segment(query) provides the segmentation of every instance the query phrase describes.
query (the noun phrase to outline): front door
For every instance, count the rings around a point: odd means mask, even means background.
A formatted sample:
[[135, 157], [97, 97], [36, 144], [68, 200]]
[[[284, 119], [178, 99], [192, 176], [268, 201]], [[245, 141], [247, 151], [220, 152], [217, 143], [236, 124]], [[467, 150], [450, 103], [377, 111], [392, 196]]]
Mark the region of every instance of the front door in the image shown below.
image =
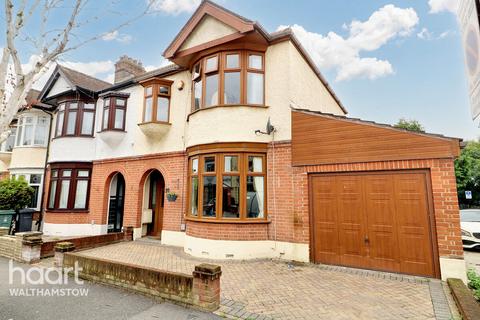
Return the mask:
[[125, 188], [125, 182], [123, 176], [120, 174], [118, 174], [113, 177], [110, 188], [109, 208], [108, 221], [108, 232], [121, 232], [123, 225], [124, 202]]
[[149, 226], [147, 235], [155, 237], [160, 237], [162, 228], [163, 217], [164, 197], [164, 183], [163, 178], [159, 172], [156, 171], [151, 174], [150, 185], [149, 207], [152, 211], [152, 222]]

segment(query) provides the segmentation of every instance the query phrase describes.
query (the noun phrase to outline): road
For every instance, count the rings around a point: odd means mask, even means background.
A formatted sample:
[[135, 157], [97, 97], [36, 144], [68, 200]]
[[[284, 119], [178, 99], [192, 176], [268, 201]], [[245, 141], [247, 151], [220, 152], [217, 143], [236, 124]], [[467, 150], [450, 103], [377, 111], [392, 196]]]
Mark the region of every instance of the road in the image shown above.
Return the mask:
[[[168, 303], [161, 303], [151, 298], [108, 286], [86, 282], [82, 285], [74, 283], [73, 277], [68, 279], [69, 284], [54, 284], [22, 285], [21, 281], [24, 276], [28, 279], [27, 273], [22, 276], [22, 271], [17, 270], [13, 272], [13, 280], [10, 284], [10, 268], [8, 259], [0, 257], [0, 319], [10, 320], [53, 319], [57, 320], [104, 319], [122, 319], [141, 320], [145, 319], [192, 320], [222, 319], [214, 315], [201, 312]], [[36, 269], [24, 264], [13, 263], [13, 267], [18, 267], [26, 272], [30, 271], [30, 278], [35, 281], [40, 280], [40, 274]], [[57, 274], [53, 273], [49, 275], [42, 274], [46, 278], [58, 281]], [[86, 292], [86, 296], [80, 296]], [[59, 289], [64, 289], [61, 293]]]
[[467, 267], [467, 269], [474, 268], [478, 272], [476, 273], [480, 275], [480, 250], [464, 250], [464, 257], [466, 261]]

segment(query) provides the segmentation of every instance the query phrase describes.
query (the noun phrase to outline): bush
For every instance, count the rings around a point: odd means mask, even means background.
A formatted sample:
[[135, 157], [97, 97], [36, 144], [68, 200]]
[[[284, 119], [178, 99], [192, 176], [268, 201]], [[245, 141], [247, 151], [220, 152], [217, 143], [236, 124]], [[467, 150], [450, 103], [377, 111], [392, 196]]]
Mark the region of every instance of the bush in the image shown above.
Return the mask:
[[467, 273], [468, 281], [469, 279], [468, 286], [473, 290], [474, 296], [477, 300], [480, 300], [480, 275], [479, 277], [474, 269], [469, 269]]
[[18, 180], [13, 178], [0, 181], [0, 210], [18, 210], [26, 208], [30, 204], [35, 191], [27, 183], [24, 178], [20, 177]]

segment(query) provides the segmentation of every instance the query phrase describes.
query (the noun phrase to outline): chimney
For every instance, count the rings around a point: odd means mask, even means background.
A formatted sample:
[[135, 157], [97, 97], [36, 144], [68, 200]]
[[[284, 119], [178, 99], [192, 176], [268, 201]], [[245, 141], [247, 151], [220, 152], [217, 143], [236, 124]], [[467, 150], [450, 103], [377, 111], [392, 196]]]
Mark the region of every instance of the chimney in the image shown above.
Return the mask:
[[141, 62], [125, 55], [122, 55], [119, 59], [115, 64], [115, 77], [114, 82], [115, 84], [142, 74], [146, 72]]

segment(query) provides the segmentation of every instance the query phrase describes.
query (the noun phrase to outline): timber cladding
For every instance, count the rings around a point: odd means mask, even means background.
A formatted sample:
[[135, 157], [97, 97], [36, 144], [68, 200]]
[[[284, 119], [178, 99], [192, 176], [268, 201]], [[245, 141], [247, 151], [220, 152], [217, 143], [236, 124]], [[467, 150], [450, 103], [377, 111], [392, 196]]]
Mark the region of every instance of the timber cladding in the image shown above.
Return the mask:
[[332, 115], [292, 110], [292, 162], [293, 166], [351, 163], [398, 160], [453, 158], [459, 155], [459, 139], [431, 135], [427, 134], [408, 132], [404, 130], [368, 122], [359, 121]]

